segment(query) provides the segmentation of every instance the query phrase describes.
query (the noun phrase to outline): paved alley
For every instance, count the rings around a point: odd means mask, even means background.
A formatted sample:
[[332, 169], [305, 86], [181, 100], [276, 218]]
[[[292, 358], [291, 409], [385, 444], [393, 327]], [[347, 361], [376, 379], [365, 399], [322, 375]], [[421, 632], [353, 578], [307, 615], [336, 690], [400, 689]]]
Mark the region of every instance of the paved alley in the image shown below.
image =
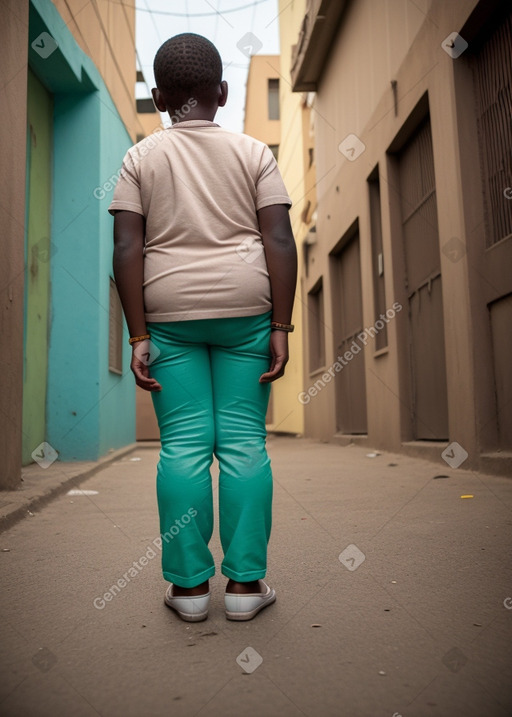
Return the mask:
[[[268, 582], [277, 589], [277, 602], [248, 623], [228, 622], [223, 613], [224, 576], [217, 574], [211, 582], [213, 594], [208, 621], [194, 624], [183, 622], [162, 603], [166, 584], [161, 575], [155, 483], [158, 450], [141, 445], [83, 482], [76, 478], [77, 495], [64, 494], [0, 535], [2, 582], [2, 620], [0, 710], [4, 717], [195, 717], [300, 717], [423, 717], [506, 717], [512, 713], [512, 576], [510, 557], [512, 526], [512, 481], [385, 453], [368, 458], [366, 449], [322, 444], [303, 439], [272, 437], [268, 441], [275, 477], [273, 530], [270, 547]], [[218, 567], [222, 556], [216, 528], [212, 545]]]

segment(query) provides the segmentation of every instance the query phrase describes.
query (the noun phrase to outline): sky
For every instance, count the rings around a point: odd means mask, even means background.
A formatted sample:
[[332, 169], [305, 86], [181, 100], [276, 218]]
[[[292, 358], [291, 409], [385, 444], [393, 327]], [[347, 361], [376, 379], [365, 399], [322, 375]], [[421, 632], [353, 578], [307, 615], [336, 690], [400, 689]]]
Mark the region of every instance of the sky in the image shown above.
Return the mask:
[[222, 57], [224, 68], [224, 79], [228, 82], [229, 92], [227, 107], [220, 108], [215, 120], [225, 128], [238, 132], [243, 131], [244, 103], [250, 54], [279, 54], [279, 33], [278, 0], [136, 0], [136, 39], [138, 59], [148, 87], [137, 86], [137, 98], [150, 96], [149, 89], [155, 86], [152, 67], [154, 55], [161, 44], [174, 35], [185, 32], [191, 32], [204, 35], [216, 45]]

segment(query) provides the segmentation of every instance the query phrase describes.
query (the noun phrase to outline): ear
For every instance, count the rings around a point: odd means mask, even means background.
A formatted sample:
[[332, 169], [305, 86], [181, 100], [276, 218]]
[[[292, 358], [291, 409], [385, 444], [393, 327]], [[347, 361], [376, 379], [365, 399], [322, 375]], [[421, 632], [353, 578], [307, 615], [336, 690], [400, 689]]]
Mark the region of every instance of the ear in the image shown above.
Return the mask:
[[154, 88], [151, 90], [154, 103], [157, 109], [161, 112], [166, 112], [167, 108], [161, 92], [158, 88]]
[[220, 86], [218, 101], [218, 106], [221, 107], [225, 106], [228, 96], [228, 85], [226, 81], [221, 81]]

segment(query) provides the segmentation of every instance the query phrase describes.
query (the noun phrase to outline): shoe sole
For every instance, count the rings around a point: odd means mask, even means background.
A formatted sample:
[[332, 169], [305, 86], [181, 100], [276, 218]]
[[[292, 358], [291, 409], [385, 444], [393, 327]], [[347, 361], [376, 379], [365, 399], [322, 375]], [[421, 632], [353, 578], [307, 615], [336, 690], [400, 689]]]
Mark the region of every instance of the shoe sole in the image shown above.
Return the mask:
[[169, 608], [175, 612], [183, 620], [189, 622], [198, 622], [206, 620], [208, 616], [208, 610], [204, 612], [200, 613], [185, 613], [179, 610], [171, 603], [169, 603], [164, 597], [164, 604]]
[[235, 612], [226, 610], [226, 617], [228, 620], [239, 621], [245, 621], [249, 620], [253, 618], [262, 610], [268, 606], [276, 602], [276, 593], [269, 597], [266, 601], [262, 603], [251, 611], [245, 612]]

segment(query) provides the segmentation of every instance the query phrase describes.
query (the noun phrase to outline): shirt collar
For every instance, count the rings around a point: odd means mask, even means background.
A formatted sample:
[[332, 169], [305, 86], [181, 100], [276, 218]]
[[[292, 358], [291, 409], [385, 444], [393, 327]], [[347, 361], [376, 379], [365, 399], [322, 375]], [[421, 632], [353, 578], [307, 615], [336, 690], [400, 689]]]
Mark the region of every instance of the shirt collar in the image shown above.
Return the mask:
[[205, 120], [201, 119], [196, 120], [188, 120], [173, 124], [169, 129], [193, 128], [210, 127], [220, 127], [220, 125], [212, 121]]

